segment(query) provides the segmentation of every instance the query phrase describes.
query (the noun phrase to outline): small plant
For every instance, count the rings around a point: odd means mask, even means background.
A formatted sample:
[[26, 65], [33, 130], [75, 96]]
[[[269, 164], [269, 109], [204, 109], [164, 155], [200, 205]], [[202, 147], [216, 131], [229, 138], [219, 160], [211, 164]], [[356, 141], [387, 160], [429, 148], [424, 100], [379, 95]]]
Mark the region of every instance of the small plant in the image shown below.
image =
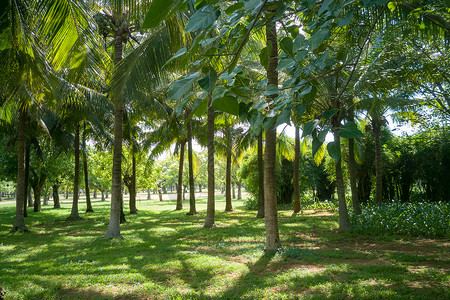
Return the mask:
[[421, 202], [413, 203], [404, 203], [392, 202], [390, 203], [384, 203], [380, 205], [374, 205], [364, 206], [361, 215], [351, 214], [351, 220], [357, 232], [379, 234], [394, 234], [429, 237], [450, 237], [450, 204], [442, 202], [432, 203]]

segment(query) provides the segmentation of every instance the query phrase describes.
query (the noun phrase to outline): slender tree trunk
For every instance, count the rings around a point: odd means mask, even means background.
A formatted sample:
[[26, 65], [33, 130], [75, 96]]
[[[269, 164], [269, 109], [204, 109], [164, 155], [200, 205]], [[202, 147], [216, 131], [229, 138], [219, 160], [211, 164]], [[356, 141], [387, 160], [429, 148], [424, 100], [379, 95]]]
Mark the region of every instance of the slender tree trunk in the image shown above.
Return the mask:
[[235, 199], [236, 198], [235, 187], [235, 182], [233, 182], [232, 185], [232, 198]]
[[294, 187], [294, 208], [293, 206], [294, 213], [297, 213], [301, 211], [300, 192], [299, 167], [300, 163], [300, 146], [299, 127], [295, 125], [295, 143], [294, 150], [295, 154], [294, 163], [294, 183], [293, 181]]
[[242, 199], [241, 186], [241, 184], [238, 180], [237, 184], [238, 188], [238, 194], [237, 199], [240, 200]]
[[26, 111], [24, 106], [20, 111], [18, 130], [18, 162], [17, 185], [16, 208], [16, 213], [15, 220], [13, 226], [13, 231], [27, 231], [24, 220], [24, 213], [23, 209], [25, 200], [26, 202], [25, 187], [25, 163], [26, 133], [27, 129], [26, 118]]
[[65, 199], [68, 199], [69, 193], [68, 187], [66, 185], [65, 190]]
[[375, 148], [375, 167], [376, 175], [375, 198], [375, 203], [379, 204], [382, 203], [382, 159], [381, 136], [381, 129], [380, 122], [378, 118], [376, 120], [375, 117], [373, 121], [372, 119], [372, 124], [374, 136]]
[[28, 184], [27, 192], [28, 206], [29, 207], [33, 207], [33, 202], [31, 190], [31, 186], [32, 185]]
[[107, 189], [105, 192], [105, 198], [108, 199], [109, 198], [108, 191]]
[[79, 159], [80, 153], [80, 127], [78, 123], [76, 126], [75, 141], [74, 145], [75, 151], [75, 158], [74, 156], [75, 164], [74, 178], [73, 197], [73, 201], [72, 206], [71, 213], [69, 217], [71, 219], [78, 219], [80, 218], [78, 210], [79, 194], [79, 175], [80, 163]]
[[163, 200], [162, 191], [161, 186], [161, 182], [158, 186], [158, 189], [159, 199], [161, 203]]
[[27, 202], [29, 202], [28, 197], [29, 182], [30, 164], [30, 146], [27, 142], [26, 145], [26, 149], [25, 168], [25, 198], [26, 196], [24, 203], [23, 202], [24, 208], [24, 217], [26, 217], [28, 216], [27, 207]]
[[356, 165], [354, 149], [354, 139], [349, 139], [349, 153], [348, 166], [349, 170], [350, 180], [352, 199], [352, 203], [353, 209], [356, 214], [361, 214], [361, 207], [358, 195], [358, 193], [356, 181]]
[[41, 187], [37, 186], [36, 186], [32, 189], [34, 189], [34, 207], [33, 211], [36, 212], [40, 212], [41, 210]]
[[264, 218], [264, 203], [265, 199], [264, 194], [264, 170], [263, 149], [263, 130], [261, 127], [261, 132], [258, 137], [258, 147], [257, 151], [258, 159], [258, 188], [259, 186], [258, 195], [258, 207], [257, 218]]
[[199, 192], [202, 193], [202, 185], [203, 184], [199, 183]]
[[225, 211], [231, 211], [233, 210], [232, 206], [231, 193], [231, 159], [232, 154], [231, 147], [232, 147], [231, 142], [231, 125], [227, 130], [227, 148], [226, 169], [226, 184], [225, 186], [226, 190], [226, 194], [225, 196], [226, 200], [226, 204]]
[[150, 188], [147, 188], [147, 200], [151, 200], [151, 193]]
[[[188, 213], [188, 215], [194, 215], [198, 212], [196, 212], [195, 193], [194, 177], [193, 170], [193, 159], [192, 138], [192, 128], [191, 119], [188, 119], [187, 126], [187, 131], [188, 153], [188, 158], [189, 180], [189, 195], [190, 209]], [[187, 116], [191, 113], [190, 108], [187, 112]]]
[[[279, 235], [276, 196], [276, 178], [275, 174], [276, 164], [276, 125], [275, 127], [276, 120], [273, 120], [272, 124], [266, 132], [265, 154], [264, 165], [264, 194], [265, 198], [264, 205], [265, 215], [264, 213], [266, 233], [266, 245], [265, 250], [269, 252], [277, 251], [281, 246]], [[266, 35], [267, 45], [271, 45], [271, 50], [267, 72], [268, 85], [273, 85], [278, 86], [278, 74], [276, 70], [278, 63], [278, 59], [277, 34], [275, 21], [273, 19], [268, 21], [266, 28]], [[277, 96], [273, 95], [267, 97], [267, 101], [270, 102]]]
[[186, 141], [182, 139], [180, 146], [179, 168], [178, 173], [177, 196], [176, 209], [177, 210], [182, 210], [183, 208], [183, 202], [182, 204], [183, 196], [183, 171], [184, 161], [185, 149]]
[[105, 196], [105, 191], [101, 190], [103, 191], [101, 191], [102, 197], [101, 201], [103, 202], [106, 201]]
[[87, 158], [86, 137], [86, 121], [84, 121], [83, 136], [82, 147], [83, 145], [83, 165], [84, 173], [85, 187], [86, 201], [87, 209], [86, 207], [86, 212], [93, 212], [93, 210], [90, 197], [89, 180], [89, 176]]
[[136, 214], [138, 210], [137, 211], [136, 204], [136, 159], [135, 154], [136, 153], [132, 152], [132, 170], [131, 183], [129, 191], [130, 197], [129, 195], [129, 200], [130, 214]]
[[97, 199], [97, 190], [96, 188], [93, 192], [93, 198], [96, 199]]
[[214, 162], [214, 154], [215, 150], [214, 145], [214, 109], [212, 105], [212, 96], [213, 95], [209, 94], [208, 110], [207, 117], [207, 138], [208, 160], [208, 167], [207, 165], [208, 173], [208, 189], [207, 212], [206, 219], [204, 225], [205, 228], [210, 228], [215, 226], [215, 185]]
[[[339, 230], [343, 231], [347, 231], [351, 230], [351, 224], [349, 218], [345, 197], [345, 188], [342, 170], [341, 163], [341, 157], [336, 163], [336, 168], [335, 166], [336, 174], [336, 183], [338, 199], [339, 211]], [[334, 142], [340, 146], [340, 138], [337, 129], [333, 131], [334, 138]], [[332, 127], [337, 128], [340, 122], [336, 122]]]
[[[111, 208], [110, 213], [110, 222], [104, 238], [122, 238], [120, 231], [121, 207], [123, 202], [121, 186], [122, 184], [122, 167], [121, 169], [122, 158], [123, 122], [123, 116], [124, 108], [122, 95], [114, 95], [114, 140], [113, 159], [112, 182]], [[122, 35], [119, 31], [115, 36], [114, 62], [116, 66], [122, 60]], [[123, 16], [116, 16], [120, 18]]]
[[60, 208], [59, 191], [59, 185], [55, 184], [52, 187], [52, 193], [54, 205], [55, 210]]

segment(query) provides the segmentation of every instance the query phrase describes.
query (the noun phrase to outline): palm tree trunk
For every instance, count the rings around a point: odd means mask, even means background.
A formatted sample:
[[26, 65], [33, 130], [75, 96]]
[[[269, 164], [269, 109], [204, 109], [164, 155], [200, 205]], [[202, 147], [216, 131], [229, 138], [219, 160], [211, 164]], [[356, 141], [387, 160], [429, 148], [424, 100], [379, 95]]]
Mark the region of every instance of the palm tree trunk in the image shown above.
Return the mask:
[[33, 201], [31, 193], [31, 186], [32, 185], [28, 184], [27, 192], [28, 206], [29, 207], [33, 207]]
[[238, 189], [238, 193], [237, 198], [238, 200], [242, 199], [241, 186], [242, 186], [240, 181], [237, 182]]
[[381, 128], [380, 123], [378, 119], [376, 119], [372, 121], [373, 133], [374, 133], [375, 151], [375, 167], [376, 175], [375, 198], [375, 203], [379, 204], [382, 203], [382, 160], [381, 137]]
[[232, 199], [235, 199], [236, 198], [235, 187], [235, 182], [232, 182]]
[[85, 187], [86, 201], [87, 209], [86, 207], [86, 212], [93, 212], [93, 210], [90, 197], [89, 180], [89, 176], [87, 158], [86, 137], [86, 123], [84, 120], [83, 139], [82, 143], [83, 149], [83, 165], [84, 173]]
[[[120, 231], [121, 208], [122, 198], [122, 192], [121, 188], [122, 182], [122, 173], [121, 169], [122, 157], [123, 123], [123, 113], [124, 111], [122, 95], [114, 95], [114, 140], [113, 159], [112, 182], [111, 208], [110, 213], [110, 222], [104, 238], [122, 238]], [[122, 35], [118, 32], [115, 37], [115, 46], [114, 53], [115, 57], [114, 61], [116, 66], [121, 61], [122, 57]]]
[[294, 150], [295, 154], [294, 163], [294, 183], [293, 181], [294, 187], [294, 208], [293, 206], [294, 213], [297, 213], [301, 211], [300, 194], [300, 186], [299, 173], [300, 151], [300, 146], [299, 127], [295, 125], [295, 143]]
[[15, 220], [13, 226], [13, 231], [27, 231], [24, 221], [24, 211], [23, 213], [24, 202], [26, 201], [25, 188], [25, 158], [26, 136], [26, 112], [25, 108], [20, 109], [18, 132], [18, 162], [17, 185], [16, 208], [16, 213]]
[[60, 208], [59, 191], [59, 185], [55, 184], [52, 187], [52, 194], [54, 205], [54, 209], [58, 209]]
[[[193, 170], [193, 160], [192, 139], [192, 128], [191, 119], [188, 119], [187, 126], [187, 131], [188, 153], [188, 158], [189, 180], [189, 187], [190, 197], [189, 195], [190, 209], [187, 215], [195, 215], [196, 213], [195, 192], [194, 177]], [[187, 112], [187, 116], [191, 113], [190, 108]]]
[[27, 142], [26, 146], [26, 150], [25, 167], [25, 200], [23, 204], [24, 208], [24, 217], [26, 217], [28, 216], [27, 207], [28, 191], [29, 187], [29, 183], [30, 163], [30, 146]]
[[182, 200], [183, 196], [183, 174], [184, 158], [186, 141], [182, 139], [180, 146], [179, 168], [178, 177], [177, 191], [177, 195], [176, 210], [182, 210], [183, 208]]
[[[336, 163], [335, 169], [336, 171], [336, 183], [338, 199], [339, 211], [339, 230], [343, 231], [347, 231], [351, 230], [351, 224], [349, 219], [347, 207], [345, 197], [345, 188], [342, 170], [341, 163], [341, 157]], [[334, 137], [334, 142], [340, 146], [340, 138], [336, 129], [333, 133]], [[338, 128], [334, 123], [332, 127]]]
[[[276, 196], [276, 179], [275, 175], [276, 163], [276, 121], [274, 120], [272, 124], [266, 132], [266, 137], [264, 167], [264, 194], [265, 198], [264, 205], [265, 212], [264, 216], [265, 220], [266, 236], [266, 245], [265, 250], [270, 252], [277, 251], [281, 246], [279, 235]], [[277, 34], [275, 21], [272, 18], [266, 25], [266, 35], [267, 45], [271, 45], [272, 49], [269, 58], [269, 63], [267, 71], [268, 85], [273, 85], [278, 86], [278, 73], [276, 70], [278, 63], [278, 59]], [[267, 97], [267, 101], [270, 102], [277, 96], [273, 95]]]
[[233, 210], [232, 206], [231, 191], [231, 158], [232, 154], [231, 147], [231, 125], [227, 130], [227, 148], [226, 169], [226, 193], [225, 191], [226, 204], [225, 211], [231, 211]]
[[356, 180], [357, 175], [356, 174], [356, 165], [354, 147], [354, 139], [349, 139], [349, 153], [348, 166], [349, 170], [350, 180], [352, 199], [352, 203], [353, 209], [356, 214], [361, 214], [361, 205], [359, 200], [357, 187]]
[[264, 170], [263, 149], [263, 134], [262, 129], [261, 127], [261, 132], [258, 136], [258, 146], [257, 150], [258, 160], [258, 188], [259, 186], [258, 195], [258, 207], [257, 218], [264, 218]]
[[74, 180], [73, 193], [73, 201], [72, 206], [71, 213], [69, 217], [71, 219], [78, 219], [80, 218], [78, 210], [79, 194], [79, 175], [80, 163], [79, 159], [80, 153], [80, 128], [79, 124], [76, 125], [75, 140], [74, 144], [75, 152], [74, 158], [75, 162]]
[[129, 194], [129, 200], [130, 214], [135, 214], [137, 213], [136, 202], [136, 159], [135, 154], [136, 153], [132, 152], [132, 174], [130, 182]]
[[212, 96], [213, 95], [209, 94], [208, 110], [207, 117], [207, 139], [208, 159], [208, 163], [207, 167], [208, 171], [208, 191], [207, 210], [207, 214], [206, 219], [204, 225], [205, 228], [210, 228], [215, 226], [215, 185], [214, 162], [214, 154], [215, 150], [214, 145], [214, 109], [212, 106]]

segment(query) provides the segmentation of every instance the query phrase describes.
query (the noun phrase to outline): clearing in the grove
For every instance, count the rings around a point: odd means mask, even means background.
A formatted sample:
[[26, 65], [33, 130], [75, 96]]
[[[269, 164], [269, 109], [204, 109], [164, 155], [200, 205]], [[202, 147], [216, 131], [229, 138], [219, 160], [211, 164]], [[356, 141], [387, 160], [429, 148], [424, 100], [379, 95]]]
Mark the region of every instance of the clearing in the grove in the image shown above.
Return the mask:
[[369, 234], [342, 233], [338, 231], [338, 217], [330, 211], [308, 211], [295, 215], [290, 211], [279, 211], [280, 232], [283, 248], [274, 255], [264, 253], [264, 220], [255, 218], [256, 212], [245, 210], [241, 201], [234, 201], [235, 211], [224, 213], [224, 196], [217, 196], [216, 227], [204, 230], [206, 199], [197, 200], [199, 215], [187, 216], [185, 211], [175, 211], [175, 200], [138, 200], [139, 214], [126, 216], [128, 222], [121, 225], [122, 240], [103, 239], [109, 220], [109, 202], [94, 202], [94, 213], [83, 214], [80, 221], [67, 221], [71, 203], [64, 203], [59, 211], [46, 206], [41, 213], [30, 212], [27, 221], [29, 233], [11, 233], [11, 226], [14, 215], [14, 203], [0, 205], [0, 282], [6, 292], [5, 299], [267, 299], [329, 298], [334, 299], [352, 298], [369, 299], [449, 299], [450, 260], [448, 239], [426, 239], [403, 236], [376, 236]]

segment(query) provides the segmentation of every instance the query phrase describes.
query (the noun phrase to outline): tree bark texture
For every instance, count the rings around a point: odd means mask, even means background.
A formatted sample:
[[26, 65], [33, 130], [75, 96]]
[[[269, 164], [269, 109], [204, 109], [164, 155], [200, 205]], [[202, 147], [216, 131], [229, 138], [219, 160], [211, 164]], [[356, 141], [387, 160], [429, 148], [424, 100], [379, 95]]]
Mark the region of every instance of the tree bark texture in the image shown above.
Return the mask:
[[375, 184], [376, 182], [375, 191], [375, 203], [379, 204], [382, 203], [382, 160], [381, 137], [381, 127], [379, 118], [374, 118], [372, 121], [372, 126], [374, 135], [375, 151], [375, 163], [376, 179]]
[[52, 196], [54, 204], [54, 208], [57, 209], [61, 208], [60, 207], [59, 192], [59, 185], [55, 184], [52, 187]]
[[26, 202], [25, 187], [25, 164], [26, 130], [26, 112], [25, 108], [21, 108], [19, 113], [18, 138], [18, 154], [17, 185], [16, 208], [16, 213], [15, 220], [13, 226], [13, 231], [27, 231], [27, 228], [25, 226], [23, 208], [25, 200]]
[[134, 152], [132, 152], [132, 173], [129, 190], [129, 202], [130, 214], [137, 214], [136, 199], [136, 157]]
[[[122, 160], [123, 124], [123, 115], [124, 111], [122, 95], [114, 95], [114, 139], [113, 158], [112, 181], [111, 209], [110, 212], [110, 222], [104, 238], [122, 238], [120, 231], [120, 221], [122, 197], [122, 192], [121, 188], [122, 182], [122, 170], [121, 166]], [[115, 57], [114, 61], [116, 65], [122, 60], [122, 35], [118, 32], [115, 37]]]
[[[194, 215], [198, 212], [196, 212], [195, 193], [194, 177], [193, 168], [193, 159], [192, 138], [192, 128], [191, 119], [189, 119], [187, 123], [187, 134], [188, 150], [188, 154], [189, 188], [189, 197], [190, 209], [188, 213], [188, 215]], [[188, 115], [191, 113], [189, 109], [186, 114]]]
[[352, 197], [352, 205], [353, 209], [356, 214], [361, 214], [361, 205], [359, 200], [357, 187], [356, 180], [357, 182], [356, 176], [357, 178], [356, 171], [356, 167], [354, 143], [354, 139], [349, 139], [349, 153], [348, 166], [350, 178], [351, 191]]
[[71, 219], [76, 219], [80, 218], [78, 210], [79, 194], [79, 176], [80, 162], [79, 158], [80, 154], [80, 127], [78, 123], [76, 126], [75, 138], [74, 147], [75, 153], [74, 157], [75, 163], [73, 193], [73, 199], [71, 213], [69, 217]]
[[27, 207], [28, 193], [29, 185], [30, 163], [30, 146], [27, 142], [26, 144], [26, 149], [25, 168], [25, 187], [24, 185], [25, 191], [25, 200], [23, 204], [24, 208], [24, 217], [26, 217], [28, 216]]
[[[335, 168], [336, 174], [336, 182], [339, 210], [339, 230], [343, 231], [347, 231], [351, 230], [351, 224], [349, 218], [345, 197], [345, 188], [342, 170], [341, 163], [341, 159], [340, 157], [336, 164]], [[333, 132], [334, 137], [334, 141], [340, 146], [340, 138], [336, 129]], [[337, 128], [334, 123], [333, 127]]]
[[[277, 251], [281, 246], [279, 235], [276, 196], [276, 178], [275, 174], [276, 164], [276, 125], [275, 127], [276, 120], [273, 120], [272, 124], [266, 132], [266, 137], [264, 167], [264, 193], [265, 201], [264, 201], [266, 237], [266, 251], [270, 252]], [[271, 45], [271, 50], [267, 72], [268, 85], [273, 85], [278, 86], [278, 73], [276, 70], [278, 63], [278, 58], [277, 35], [275, 20], [269, 20], [266, 26], [266, 35], [267, 45]], [[277, 95], [267, 96], [267, 101], [270, 103]]]
[[180, 143], [180, 154], [179, 161], [178, 178], [177, 191], [177, 195], [176, 210], [182, 210], [183, 208], [183, 201], [182, 203], [183, 197], [183, 172], [184, 162], [185, 148], [186, 142], [187, 141], [183, 140]]
[[215, 226], [215, 185], [214, 162], [214, 154], [215, 150], [214, 145], [214, 109], [212, 105], [212, 96], [213, 95], [209, 94], [208, 110], [207, 115], [207, 138], [208, 160], [207, 168], [208, 172], [208, 191], [207, 208], [207, 212], [206, 219], [204, 225], [205, 228], [210, 228]]
[[300, 160], [300, 146], [299, 127], [295, 125], [295, 135], [294, 156], [295, 154], [294, 161], [294, 183], [293, 181], [294, 187], [294, 203], [293, 207], [294, 213], [297, 213], [301, 211], [300, 192], [300, 182], [299, 178], [300, 178], [299, 174]]
[[231, 146], [232, 148], [231, 137], [231, 125], [227, 130], [227, 148], [226, 169], [226, 183], [225, 187], [226, 189], [225, 193], [226, 203], [225, 211], [231, 211], [233, 210], [232, 206], [231, 191], [231, 165], [232, 153]]
[[84, 120], [83, 137], [82, 145], [83, 149], [83, 167], [84, 173], [85, 187], [86, 203], [87, 209], [86, 207], [86, 212], [93, 212], [93, 210], [90, 197], [89, 180], [89, 176], [87, 158], [86, 137], [86, 123]]
[[258, 188], [259, 186], [258, 195], [258, 207], [257, 218], [264, 218], [264, 169], [263, 148], [263, 134], [262, 129], [261, 127], [261, 132], [258, 136], [258, 144], [257, 148], [258, 162]]

